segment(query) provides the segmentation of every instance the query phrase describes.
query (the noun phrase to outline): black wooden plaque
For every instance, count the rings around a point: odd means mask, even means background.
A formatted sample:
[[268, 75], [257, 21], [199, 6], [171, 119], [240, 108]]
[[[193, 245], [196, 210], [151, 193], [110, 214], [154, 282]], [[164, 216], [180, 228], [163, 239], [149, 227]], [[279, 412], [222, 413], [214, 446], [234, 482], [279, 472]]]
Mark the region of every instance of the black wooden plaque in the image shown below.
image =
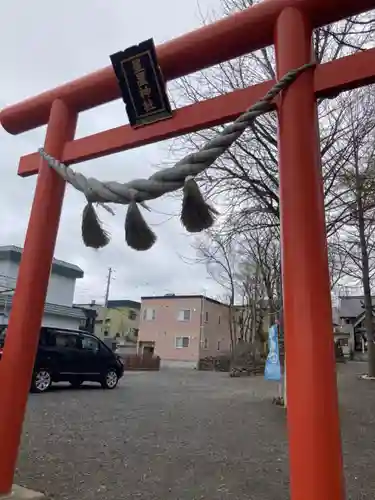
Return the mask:
[[110, 56], [111, 62], [117, 78], [125, 105], [131, 127], [137, 127], [146, 125], [172, 117], [172, 112], [166, 89], [165, 83], [159, 66], [157, 60], [157, 56], [153, 39], [149, 39], [137, 45], [130, 47], [123, 51], [118, 52]]

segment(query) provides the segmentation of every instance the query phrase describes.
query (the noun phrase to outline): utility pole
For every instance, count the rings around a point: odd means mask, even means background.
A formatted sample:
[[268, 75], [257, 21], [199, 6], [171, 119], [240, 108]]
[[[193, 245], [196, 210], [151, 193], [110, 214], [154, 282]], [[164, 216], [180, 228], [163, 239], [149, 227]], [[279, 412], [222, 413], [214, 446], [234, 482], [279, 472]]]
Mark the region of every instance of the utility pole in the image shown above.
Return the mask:
[[109, 295], [110, 287], [112, 276], [112, 269], [110, 266], [108, 270], [107, 281], [105, 297], [105, 301], [104, 305], [106, 309], [107, 308]]
[[103, 321], [102, 326], [102, 330], [103, 336], [106, 327], [106, 323], [108, 307], [108, 303], [110, 288], [112, 277], [113, 270], [110, 266], [108, 269], [107, 281], [104, 304]]

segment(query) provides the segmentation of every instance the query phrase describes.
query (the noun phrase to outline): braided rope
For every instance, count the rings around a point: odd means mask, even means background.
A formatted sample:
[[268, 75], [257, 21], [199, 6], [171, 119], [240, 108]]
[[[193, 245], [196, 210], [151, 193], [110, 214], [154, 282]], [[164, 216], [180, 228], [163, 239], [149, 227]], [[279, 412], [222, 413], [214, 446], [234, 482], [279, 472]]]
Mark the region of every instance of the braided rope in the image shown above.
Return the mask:
[[[138, 203], [146, 209], [144, 202], [158, 198], [165, 194], [187, 187], [186, 197], [196, 196], [196, 201], [202, 203], [203, 199], [198, 200], [197, 187], [192, 184], [191, 180], [208, 168], [231, 146], [255, 120], [259, 116], [273, 109], [273, 100], [281, 91], [286, 89], [295, 81], [297, 77], [308, 69], [314, 67], [315, 63], [309, 63], [289, 72], [276, 83], [262, 99], [248, 109], [232, 123], [224, 127], [222, 131], [215, 137], [207, 142], [198, 152], [189, 154], [179, 161], [172, 167], [161, 170], [153, 174], [147, 179], [137, 179], [124, 183], [113, 181], [102, 182], [94, 178], [87, 177], [55, 159], [42, 149], [38, 149], [40, 154], [57, 173], [76, 189], [84, 194], [89, 204], [98, 203], [110, 211], [103, 203], [115, 203], [125, 205], [134, 205]], [[189, 224], [182, 215], [183, 223], [190, 232], [197, 232], [207, 228], [208, 220], [202, 224]], [[104, 245], [91, 244], [85, 243], [96, 248]], [[131, 243], [127, 242], [135, 248]]]

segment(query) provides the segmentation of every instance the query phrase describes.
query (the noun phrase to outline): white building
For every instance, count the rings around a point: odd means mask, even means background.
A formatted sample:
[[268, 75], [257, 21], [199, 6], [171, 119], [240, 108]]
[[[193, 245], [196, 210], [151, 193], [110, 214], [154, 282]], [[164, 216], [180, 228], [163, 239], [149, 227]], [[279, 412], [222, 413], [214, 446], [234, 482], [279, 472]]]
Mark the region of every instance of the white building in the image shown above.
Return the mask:
[[[84, 324], [86, 317], [84, 311], [79, 308], [73, 307], [73, 302], [76, 280], [83, 277], [84, 273], [81, 268], [73, 264], [54, 259], [53, 261], [47, 294], [44, 315], [42, 323], [43, 326], [78, 329], [80, 325]], [[0, 246], [0, 324], [7, 324], [12, 303], [12, 299], [18, 274], [19, 266], [23, 249], [15, 246]], [[28, 307], [33, 308], [32, 303]]]

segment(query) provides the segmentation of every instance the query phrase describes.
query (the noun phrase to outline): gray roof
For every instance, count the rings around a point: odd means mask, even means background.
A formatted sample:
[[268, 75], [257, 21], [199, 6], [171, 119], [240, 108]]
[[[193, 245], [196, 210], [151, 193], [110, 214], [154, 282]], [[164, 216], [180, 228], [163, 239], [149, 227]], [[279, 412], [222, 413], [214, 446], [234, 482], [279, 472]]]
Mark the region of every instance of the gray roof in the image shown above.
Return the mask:
[[226, 304], [217, 300], [204, 295], [198, 294], [181, 295], [173, 294], [167, 294], [163, 295], [147, 296], [142, 296], [141, 299], [142, 301], [149, 300], [157, 300], [164, 299], [168, 300], [191, 299], [202, 299], [212, 303], [229, 307], [228, 304]]
[[136, 309], [140, 310], [141, 306], [140, 302], [132, 301], [134, 300], [123, 299], [120, 299], [116, 300], [108, 300], [107, 306], [109, 309], [116, 308], [126, 307]]
[[[164, 299], [174, 300], [183, 299], [202, 299], [209, 302], [222, 306], [229, 308], [229, 304], [201, 294], [189, 294], [181, 295], [170, 293], [164, 295], [146, 296], [142, 296], [141, 299], [142, 301], [146, 300], [150, 300], [157, 299], [157, 300]], [[268, 306], [269, 301], [266, 299], [260, 299], [256, 302], [260, 307], [266, 309]], [[250, 304], [242, 305], [238, 304], [234, 304], [234, 308], [239, 310], [242, 308], [248, 308]]]
[[[52, 268], [52, 273], [69, 278], [75, 279], [84, 277], [84, 273], [82, 269], [74, 264], [63, 261], [57, 259], [53, 259]], [[0, 246], [0, 260], [7, 260], [16, 263], [20, 263], [23, 249], [19, 247], [12, 245], [7, 246]]]
[[[363, 304], [364, 300], [364, 296], [349, 296], [347, 297], [340, 297], [340, 307], [339, 309], [341, 318], [355, 318], [363, 313], [364, 309]], [[373, 305], [375, 305], [375, 299], [373, 296], [372, 301]]]
[[[81, 319], [85, 319], [86, 316], [83, 310], [79, 308], [71, 307], [57, 304], [47, 303], [45, 304], [44, 313], [48, 314], [73, 318]], [[13, 297], [12, 295], [0, 294], [0, 314], [6, 311], [10, 311], [12, 303]]]
[[[110, 309], [122, 308], [122, 307], [135, 309], [140, 310], [142, 304], [139, 302], [127, 299], [116, 299], [114, 300], [108, 300], [107, 306], [109, 310]], [[74, 306], [77, 307], [82, 307], [86, 309], [94, 309], [98, 311], [98, 312], [105, 307], [104, 304], [100, 304], [95, 302], [89, 303], [75, 303]]]

